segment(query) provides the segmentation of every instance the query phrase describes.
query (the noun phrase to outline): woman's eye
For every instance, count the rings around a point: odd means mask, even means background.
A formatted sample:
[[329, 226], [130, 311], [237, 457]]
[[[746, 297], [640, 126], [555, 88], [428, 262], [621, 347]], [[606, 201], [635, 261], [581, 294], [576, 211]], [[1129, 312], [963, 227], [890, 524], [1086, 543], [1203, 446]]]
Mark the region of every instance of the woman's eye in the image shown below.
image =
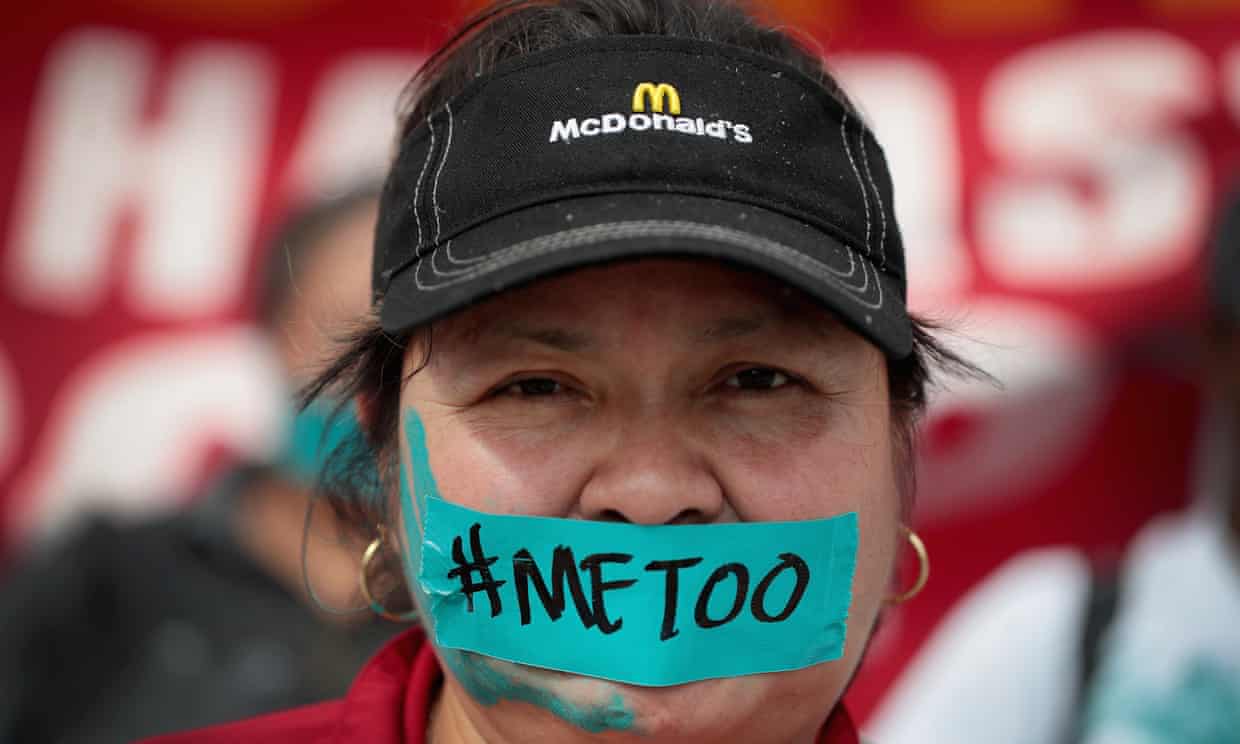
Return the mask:
[[783, 386], [789, 382], [789, 377], [785, 374], [776, 370], [762, 367], [753, 367], [741, 371], [726, 379], [725, 384], [733, 388], [744, 390], [773, 390]]
[[548, 396], [563, 392], [563, 387], [558, 381], [548, 378], [529, 378], [513, 382], [505, 387], [500, 392], [505, 394], [523, 397], [533, 397]]

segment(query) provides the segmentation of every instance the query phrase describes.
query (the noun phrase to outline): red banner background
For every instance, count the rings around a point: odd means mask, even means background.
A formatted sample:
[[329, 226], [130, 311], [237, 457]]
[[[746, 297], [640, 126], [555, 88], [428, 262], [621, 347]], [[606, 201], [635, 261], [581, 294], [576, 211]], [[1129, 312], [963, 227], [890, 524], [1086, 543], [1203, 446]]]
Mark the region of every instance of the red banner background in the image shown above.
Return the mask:
[[[914, 308], [958, 327], [965, 347], [1004, 382], [1004, 389], [964, 384], [936, 397], [923, 446], [919, 527], [931, 550], [935, 577], [922, 597], [892, 615], [872, 648], [871, 662], [850, 695], [863, 717], [953, 600], [1006, 557], [1031, 546], [1070, 542], [1094, 550], [1118, 549], [1151, 514], [1183, 505], [1191, 492], [1200, 395], [1195, 339], [1202, 295], [1199, 268], [1212, 202], [1240, 167], [1240, 2], [1038, 0], [1016, 5], [966, 0], [781, 1], [768, 10], [815, 37], [878, 131], [896, 171], [897, 209], [908, 246]], [[282, 208], [378, 171], [389, 150], [396, 95], [424, 55], [467, 9], [454, 3], [344, 0], [52, 0], [1, 11], [0, 214], [0, 515], [7, 550], [62, 526], [89, 505], [140, 512], [183, 498], [226, 457], [274, 447], [281, 394], [261, 345], [246, 331], [261, 237]]]

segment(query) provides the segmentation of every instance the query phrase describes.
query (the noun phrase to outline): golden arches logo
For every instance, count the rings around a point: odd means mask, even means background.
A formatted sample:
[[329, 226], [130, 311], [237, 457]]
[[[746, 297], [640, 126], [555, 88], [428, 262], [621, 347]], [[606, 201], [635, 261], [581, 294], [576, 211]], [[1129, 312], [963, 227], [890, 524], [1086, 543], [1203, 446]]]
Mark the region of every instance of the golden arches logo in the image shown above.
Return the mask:
[[679, 115], [681, 111], [680, 97], [676, 89], [667, 83], [659, 83], [643, 82], [636, 86], [632, 98], [632, 111], [637, 112], [644, 112], [646, 108], [646, 103], [648, 99], [651, 112], [663, 113], [665, 100], [667, 104], [667, 112], [673, 115]]

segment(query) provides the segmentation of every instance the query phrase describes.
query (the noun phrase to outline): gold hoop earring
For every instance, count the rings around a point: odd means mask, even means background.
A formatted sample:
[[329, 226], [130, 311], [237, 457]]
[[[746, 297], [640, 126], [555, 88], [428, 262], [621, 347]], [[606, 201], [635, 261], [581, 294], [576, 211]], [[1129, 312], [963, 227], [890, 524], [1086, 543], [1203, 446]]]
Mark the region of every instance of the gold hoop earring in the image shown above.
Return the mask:
[[391, 613], [379, 602], [374, 598], [368, 585], [369, 567], [374, 558], [380, 552], [386, 532], [381, 526], [377, 535], [369, 544], [363, 553], [360, 570], [359, 583], [362, 594], [372, 612], [385, 619], [394, 622], [409, 622], [417, 619], [417, 612], [412, 610], [402, 614]]
[[930, 565], [927, 551], [923, 542], [915, 532], [906, 527], [901, 527], [906, 539], [912, 547], [919, 560], [919, 572], [916, 580], [912, 587], [905, 592], [888, 597], [886, 601], [891, 604], [901, 604], [917, 596], [924, 588], [928, 581], [930, 573]]

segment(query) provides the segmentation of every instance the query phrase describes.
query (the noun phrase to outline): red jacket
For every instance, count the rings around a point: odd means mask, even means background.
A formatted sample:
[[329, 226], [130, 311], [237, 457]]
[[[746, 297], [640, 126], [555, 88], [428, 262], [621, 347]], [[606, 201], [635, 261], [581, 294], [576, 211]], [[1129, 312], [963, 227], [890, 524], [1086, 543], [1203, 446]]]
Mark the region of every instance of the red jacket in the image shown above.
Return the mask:
[[[149, 744], [251, 744], [294, 741], [306, 744], [424, 744], [434, 693], [443, 675], [430, 643], [426, 643], [421, 629], [413, 628], [392, 640], [364, 666], [343, 699], [303, 707], [233, 723], [145, 740]], [[820, 733], [819, 744], [860, 744], [856, 729], [844, 707], [839, 705]]]

